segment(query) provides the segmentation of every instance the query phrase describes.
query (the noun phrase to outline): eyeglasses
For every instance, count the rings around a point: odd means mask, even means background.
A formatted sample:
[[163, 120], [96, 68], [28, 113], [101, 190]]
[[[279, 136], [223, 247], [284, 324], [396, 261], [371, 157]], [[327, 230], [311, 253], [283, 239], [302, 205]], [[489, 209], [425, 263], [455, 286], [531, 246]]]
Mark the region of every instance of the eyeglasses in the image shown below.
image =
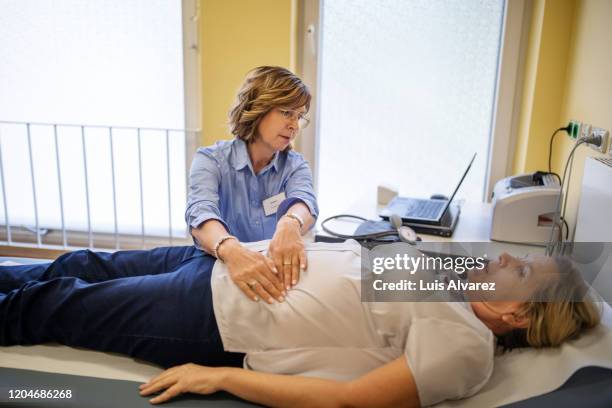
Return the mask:
[[302, 128], [306, 127], [311, 121], [306, 117], [304, 112], [294, 111], [296, 110], [290, 110], [278, 108], [278, 111], [284, 119], [293, 121], [297, 120], [298, 126]]

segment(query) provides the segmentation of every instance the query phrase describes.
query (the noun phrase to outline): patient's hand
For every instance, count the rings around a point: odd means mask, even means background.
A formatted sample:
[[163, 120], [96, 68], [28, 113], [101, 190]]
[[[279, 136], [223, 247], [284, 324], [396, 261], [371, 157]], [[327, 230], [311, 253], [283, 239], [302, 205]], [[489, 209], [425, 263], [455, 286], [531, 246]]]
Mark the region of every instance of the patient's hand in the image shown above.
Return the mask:
[[307, 266], [307, 260], [304, 243], [302, 237], [299, 223], [294, 219], [287, 217], [282, 217], [277, 224], [276, 231], [269, 245], [269, 256], [272, 258], [277, 269], [282, 272], [282, 279], [285, 289], [289, 290], [291, 286], [296, 285], [299, 279], [301, 270], [305, 270]]
[[173, 367], [165, 371], [145, 384], [139, 385], [140, 395], [145, 396], [164, 390], [164, 392], [149, 401], [154, 404], [167, 401], [183, 393], [191, 392], [201, 394], [210, 394], [220, 390], [220, 384], [223, 368], [206, 367], [190, 363], [184, 365]]
[[284, 291], [282, 282], [272, 260], [257, 252], [247, 249], [234, 240], [228, 240], [227, 243], [219, 248], [224, 252], [219, 252], [221, 259], [225, 260], [231, 279], [243, 292], [247, 296], [253, 300], [263, 299], [269, 303], [273, 303], [276, 298], [279, 302], [284, 300], [283, 293]]

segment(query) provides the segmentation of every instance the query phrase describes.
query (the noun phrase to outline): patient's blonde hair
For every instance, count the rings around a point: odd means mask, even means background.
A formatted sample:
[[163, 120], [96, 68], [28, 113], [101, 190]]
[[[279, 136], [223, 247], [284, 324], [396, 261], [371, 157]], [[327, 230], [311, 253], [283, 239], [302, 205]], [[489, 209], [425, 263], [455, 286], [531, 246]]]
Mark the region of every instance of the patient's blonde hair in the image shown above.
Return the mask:
[[257, 133], [257, 128], [263, 117], [274, 108], [281, 108], [296, 109], [304, 106], [307, 112], [310, 106], [311, 98], [310, 91], [300, 78], [285, 68], [273, 66], [263, 66], [252, 69], [248, 74], [237, 95], [235, 103], [229, 113], [229, 124], [231, 133], [236, 137], [250, 143], [255, 140]]
[[559, 273], [559, 278], [552, 284], [542, 288], [536, 295], [536, 299], [541, 299], [545, 301], [527, 301], [521, 311], [531, 320], [524, 334], [526, 342], [533, 347], [555, 347], [561, 345], [564, 341], [578, 337], [582, 332], [599, 324], [601, 319], [601, 311], [594, 299], [588, 294], [588, 288], [579, 271], [570, 259], [564, 256], [554, 257]]

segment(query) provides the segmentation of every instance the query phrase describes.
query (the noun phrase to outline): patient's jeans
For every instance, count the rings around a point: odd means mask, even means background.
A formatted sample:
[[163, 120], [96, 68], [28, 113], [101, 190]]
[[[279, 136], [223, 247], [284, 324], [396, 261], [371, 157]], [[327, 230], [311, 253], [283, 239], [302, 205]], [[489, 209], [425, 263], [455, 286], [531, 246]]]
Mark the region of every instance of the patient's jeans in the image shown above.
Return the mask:
[[189, 362], [213, 366], [222, 365], [240, 366], [244, 354], [224, 352], [214, 315], [210, 281], [214, 258], [193, 247], [158, 248], [148, 251], [121, 251], [113, 253], [98, 253], [85, 250], [65, 254], [52, 263], [15, 266], [0, 266], [0, 346], [26, 345], [55, 342], [70, 346], [121, 353], [166, 367]]

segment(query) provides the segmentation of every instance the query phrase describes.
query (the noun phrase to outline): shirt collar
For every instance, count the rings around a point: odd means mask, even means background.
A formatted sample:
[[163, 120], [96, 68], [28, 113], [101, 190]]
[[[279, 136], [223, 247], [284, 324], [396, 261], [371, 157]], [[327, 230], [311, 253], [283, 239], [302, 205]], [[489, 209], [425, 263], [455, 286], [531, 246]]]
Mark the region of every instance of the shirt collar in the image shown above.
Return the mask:
[[[248, 166], [254, 174], [254, 171], [248, 152], [246, 143], [242, 139], [236, 138], [234, 142], [235, 148], [234, 166], [235, 170], [240, 170], [247, 166]], [[262, 174], [272, 167], [273, 167], [277, 173], [279, 169], [279, 153], [281, 152], [276, 152], [273, 157], [270, 163], [263, 168], [260, 174]]]
[[240, 170], [247, 166], [251, 167], [250, 164], [250, 160], [247, 149], [246, 144], [242, 139], [236, 138], [234, 141], [235, 151], [234, 162], [234, 166], [235, 170]]
[[271, 166], [273, 167], [276, 172], [278, 172], [279, 168], [279, 164], [278, 164], [280, 152], [277, 151], [269, 164], [264, 169], [264, 170]]

